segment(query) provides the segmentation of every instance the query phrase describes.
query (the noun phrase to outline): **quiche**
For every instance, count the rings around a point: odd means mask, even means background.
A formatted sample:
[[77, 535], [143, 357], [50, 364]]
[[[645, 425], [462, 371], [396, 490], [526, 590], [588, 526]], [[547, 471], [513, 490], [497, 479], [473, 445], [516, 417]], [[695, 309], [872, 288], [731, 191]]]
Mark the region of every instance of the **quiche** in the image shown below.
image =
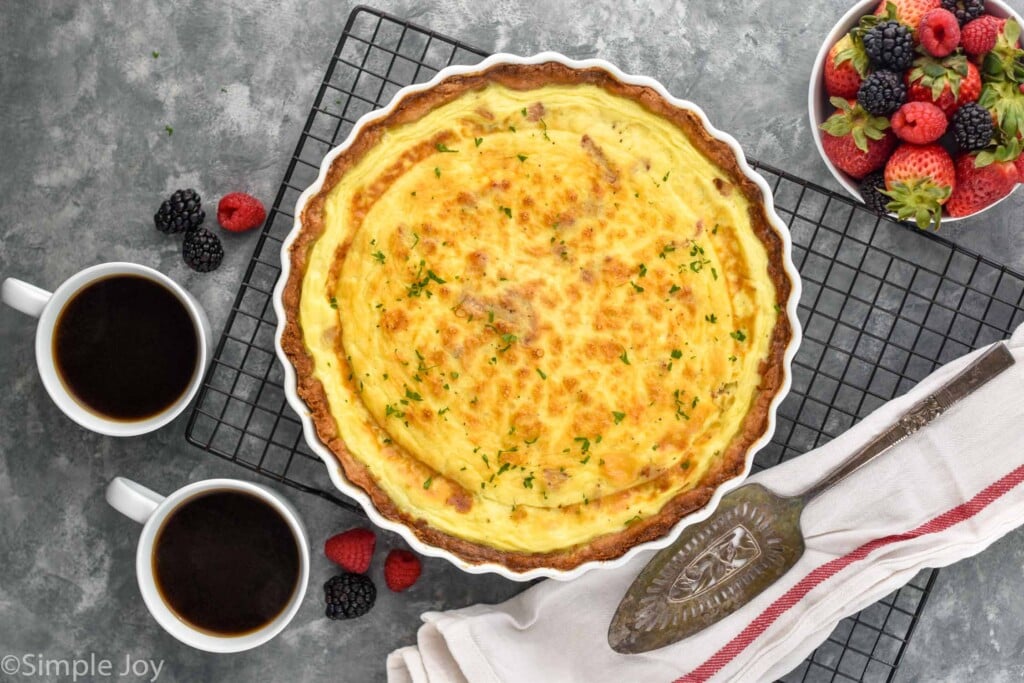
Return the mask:
[[709, 133], [697, 113], [674, 105], [652, 88], [625, 83], [603, 69], [547, 64], [503, 64], [446, 79], [429, 89], [407, 95], [385, 115], [363, 126], [328, 166], [322, 185], [302, 206], [282, 299], [286, 319], [281, 341], [319, 436], [351, 482], [364, 489], [381, 515], [408, 526], [421, 540], [471, 563], [496, 563], [518, 573], [540, 568], [569, 570], [585, 562], [617, 558], [636, 545], [662, 536], [684, 516], [708, 503], [719, 484], [743, 475], [751, 446], [767, 432], [773, 400], [786, 384], [785, 352], [794, 333], [786, 311], [794, 285], [787, 272], [784, 242], [757, 185], [744, 174], [731, 147]]

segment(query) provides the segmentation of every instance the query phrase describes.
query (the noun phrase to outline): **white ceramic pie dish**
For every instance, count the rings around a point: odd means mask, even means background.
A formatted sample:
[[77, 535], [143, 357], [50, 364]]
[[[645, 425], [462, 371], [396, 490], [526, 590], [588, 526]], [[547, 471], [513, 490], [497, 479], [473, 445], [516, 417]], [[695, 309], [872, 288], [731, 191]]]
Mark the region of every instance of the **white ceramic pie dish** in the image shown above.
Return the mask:
[[[801, 291], [799, 275], [792, 261], [792, 245], [788, 227], [775, 213], [771, 191], [764, 179], [750, 168], [737, 141], [713, 127], [698, 105], [674, 97], [658, 82], [650, 78], [625, 74], [612, 64], [600, 59], [574, 60], [553, 52], [544, 52], [528, 57], [505, 54], [496, 54], [475, 65], [447, 67], [429, 81], [400, 89], [385, 108], [368, 113], [359, 119], [344, 142], [327, 153], [322, 162], [317, 180], [297, 200], [294, 227], [283, 243], [281, 254], [282, 272], [274, 291], [274, 306], [278, 321], [276, 340], [277, 354], [284, 368], [284, 387], [288, 402], [300, 417], [305, 437], [312, 451], [324, 461], [333, 484], [342, 493], [358, 502], [375, 525], [401, 535], [416, 552], [426, 556], [443, 558], [469, 574], [494, 573], [515, 581], [527, 581], [539, 578], [571, 580], [594, 568], [612, 568], [621, 566], [643, 551], [660, 549], [672, 543], [685, 527], [707, 518], [717, 506], [722, 496], [739, 486], [749, 473], [754, 454], [770, 442], [775, 430], [777, 409], [789, 391], [791, 383], [791, 364], [802, 336], [797, 311]], [[697, 115], [708, 134], [726, 143], [735, 154], [740, 170], [761, 189], [767, 216], [783, 242], [784, 268], [792, 283], [791, 295], [784, 310], [792, 326], [792, 338], [784, 354], [784, 376], [782, 384], [769, 409], [767, 430], [749, 449], [742, 475], [722, 484], [703, 508], [682, 518], [662, 537], [633, 547], [614, 560], [586, 562], [570, 570], [539, 568], [523, 572], [514, 571], [495, 563], [469, 563], [446, 550], [426, 544], [406, 525], [384, 517], [376, 508], [367, 494], [348, 480], [333, 453], [319, 440], [308, 408], [298, 394], [296, 372], [280, 345], [286, 319], [282, 298], [291, 270], [290, 248], [302, 228], [300, 218], [305, 203], [321, 189], [333, 160], [350, 146], [363, 127], [391, 113], [399, 102], [409, 94], [426, 90], [452, 76], [477, 72], [499, 64], [536, 64], [556, 61], [573, 69], [601, 68], [623, 83], [650, 87], [675, 106], [693, 111]]]

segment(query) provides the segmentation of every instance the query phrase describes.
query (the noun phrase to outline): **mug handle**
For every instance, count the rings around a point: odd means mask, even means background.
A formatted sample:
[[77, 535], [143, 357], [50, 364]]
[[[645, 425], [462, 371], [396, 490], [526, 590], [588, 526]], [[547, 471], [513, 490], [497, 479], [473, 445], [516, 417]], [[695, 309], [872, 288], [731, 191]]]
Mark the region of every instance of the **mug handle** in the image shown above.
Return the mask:
[[0, 289], [0, 299], [9, 306], [23, 313], [36, 318], [40, 317], [46, 305], [52, 297], [52, 293], [16, 278], [6, 278]]
[[112, 507], [126, 516], [141, 524], [145, 524], [155, 510], [165, 497], [131, 480], [121, 477], [115, 477], [106, 488], [106, 500]]

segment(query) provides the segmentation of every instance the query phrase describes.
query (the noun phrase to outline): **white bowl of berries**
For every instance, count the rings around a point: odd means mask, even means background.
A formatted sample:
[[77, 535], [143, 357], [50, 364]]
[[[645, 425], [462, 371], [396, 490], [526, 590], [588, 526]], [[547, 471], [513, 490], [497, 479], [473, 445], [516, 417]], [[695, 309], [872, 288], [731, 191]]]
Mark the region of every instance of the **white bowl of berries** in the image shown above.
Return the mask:
[[1020, 50], [1021, 15], [999, 0], [860, 0], [833, 27], [816, 57], [809, 88], [809, 113], [815, 143], [826, 165], [846, 191], [879, 213], [889, 213], [924, 228], [977, 215], [1008, 197], [1024, 180], [1024, 50]]

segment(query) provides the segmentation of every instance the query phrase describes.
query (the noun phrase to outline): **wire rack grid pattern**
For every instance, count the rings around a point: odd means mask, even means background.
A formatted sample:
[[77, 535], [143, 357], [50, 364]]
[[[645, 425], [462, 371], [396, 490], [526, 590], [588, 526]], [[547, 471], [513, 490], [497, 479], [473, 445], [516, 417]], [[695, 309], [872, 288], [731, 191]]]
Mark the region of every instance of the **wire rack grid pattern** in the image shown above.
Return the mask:
[[[780, 406], [775, 438], [755, 459], [756, 471], [807, 452], [835, 437], [876, 408], [908, 390], [940, 364], [1002, 337], [1024, 320], [1024, 277], [938, 237], [881, 219], [849, 199], [765, 164], [751, 162], [772, 187], [777, 211], [791, 228], [794, 260], [802, 276], [803, 290], [799, 311], [805, 337], [794, 362], [792, 391]], [[279, 251], [294, 222], [293, 210], [299, 194], [316, 179], [323, 154], [345, 139], [358, 117], [385, 104], [404, 85], [426, 81], [447, 65], [479, 63], [488, 53], [369, 7], [357, 7], [351, 14], [327, 70], [250, 263], [187, 426], [187, 438], [193, 444], [254, 471], [362, 514], [358, 506], [330, 490], [323, 464], [305, 443], [299, 419], [286, 404], [282, 369], [274, 353], [275, 317], [271, 294], [280, 273]], [[881, 601], [842, 621], [825, 643], [783, 681], [892, 681], [938, 572], [929, 569]]]

